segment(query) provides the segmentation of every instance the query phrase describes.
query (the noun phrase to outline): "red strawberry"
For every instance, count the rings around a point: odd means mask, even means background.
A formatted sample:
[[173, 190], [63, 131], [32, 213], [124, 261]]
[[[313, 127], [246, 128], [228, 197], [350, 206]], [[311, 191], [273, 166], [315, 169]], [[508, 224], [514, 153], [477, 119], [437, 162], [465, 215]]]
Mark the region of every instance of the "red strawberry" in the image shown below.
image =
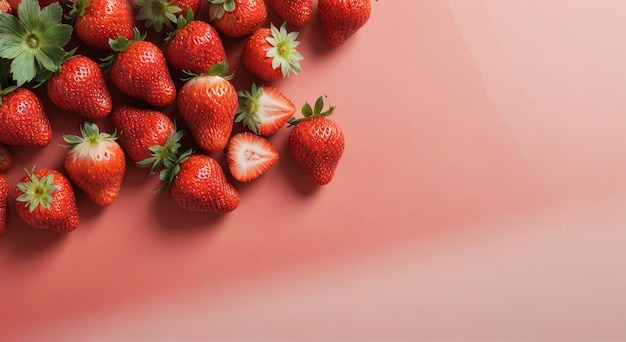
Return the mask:
[[75, 112], [85, 117], [93, 119], [103, 118], [110, 114], [112, 107], [112, 99], [106, 84], [103, 73], [98, 64], [88, 57], [79, 55], [70, 57], [67, 61], [60, 66], [60, 70], [49, 79], [47, 83], [47, 94], [51, 102], [60, 108], [68, 111]]
[[304, 26], [311, 20], [313, 11], [313, 0], [269, 0], [270, 5], [283, 20], [292, 25], [299, 26]]
[[172, 199], [177, 205], [185, 210], [216, 213], [226, 213], [235, 210], [239, 204], [239, 195], [237, 191], [228, 181], [222, 168], [216, 160], [208, 156], [200, 154], [192, 154], [190, 150], [180, 156], [176, 161], [168, 160], [166, 164], [167, 168], [161, 172], [161, 178], [165, 183], [161, 189], [169, 190]]
[[228, 60], [220, 37], [216, 30], [209, 24], [203, 21], [197, 20], [193, 20], [193, 13], [188, 13], [186, 17], [180, 16], [177, 25], [177, 29], [166, 38], [165, 56], [170, 67], [180, 70], [186, 70], [198, 74], [207, 72], [213, 64]]
[[243, 122], [244, 125], [253, 132], [265, 136], [270, 136], [286, 124], [287, 120], [295, 114], [296, 109], [295, 105], [276, 88], [271, 86], [265, 85], [258, 87], [253, 82], [251, 92], [245, 91], [238, 92], [239, 102], [237, 111], [238, 115], [234, 122]]
[[200, 0], [135, 0], [134, 2], [139, 9], [136, 19], [144, 22], [146, 28], [154, 27], [155, 32], [161, 32], [163, 25], [171, 29], [177, 21], [177, 16], [182, 15], [191, 11], [194, 15], [197, 14], [200, 7]]
[[318, 5], [318, 12], [321, 22], [323, 35], [327, 43], [332, 46], [338, 46], [342, 44], [368, 21], [371, 13], [371, 4], [370, 0], [319, 0]]
[[7, 180], [4, 175], [0, 174], [0, 234], [2, 234], [6, 228], [8, 224], [8, 215], [9, 217], [8, 210], [8, 184]]
[[73, 135], [64, 135], [65, 147], [70, 148], [66, 155], [65, 162], [65, 168], [69, 177], [79, 188], [83, 190], [94, 203], [100, 206], [106, 206], [112, 203], [118, 196], [126, 167], [125, 156], [123, 151], [116, 141], [117, 136], [106, 133], [100, 133], [98, 126], [94, 123], [87, 122], [80, 127], [81, 136]]
[[9, 145], [31, 146], [42, 147], [47, 145], [52, 140], [52, 129], [41, 101], [37, 95], [31, 91], [25, 88], [20, 87], [18, 88], [10, 88], [4, 89], [0, 96], [0, 142]]
[[145, 36], [135, 29], [133, 38], [130, 42], [124, 37], [120, 37], [116, 40], [111, 42], [111, 47], [116, 53], [105, 60], [105, 65], [111, 65], [110, 76], [113, 83], [121, 92], [132, 97], [140, 99], [152, 105], [159, 107], [167, 106], [176, 100], [176, 90], [175, 85], [171, 77], [165, 57], [160, 48], [153, 43], [144, 40]]
[[158, 110], [138, 108], [127, 105], [120, 105], [115, 108], [111, 115], [114, 126], [120, 133], [118, 141], [130, 159], [140, 166], [152, 166], [151, 174], [156, 172], [166, 159], [174, 156], [180, 146], [179, 142], [182, 137], [182, 132], [176, 132], [175, 125], [169, 117]]
[[329, 110], [322, 112], [323, 106], [323, 97], [319, 97], [316, 102], [313, 110], [307, 102], [303, 107], [302, 111], [304, 118], [299, 119], [291, 118], [288, 123], [294, 127], [289, 135], [288, 144], [290, 152], [294, 158], [301, 167], [308, 178], [314, 183], [320, 185], [324, 185], [330, 182], [334, 176], [335, 170], [343, 153], [345, 145], [345, 140], [344, 135], [340, 127], [328, 117], [334, 111], [335, 107], [331, 106]]
[[32, 171], [25, 170], [27, 174], [18, 182], [15, 192], [16, 210], [21, 219], [30, 226], [40, 229], [48, 229], [57, 232], [70, 232], [77, 228], [79, 221], [79, 216], [74, 193], [71, 183], [62, 173], [52, 169], [36, 169], [34, 167]]
[[256, 31], [249, 37], [244, 46], [243, 53], [243, 63], [247, 70], [257, 77], [265, 81], [271, 81], [286, 77], [292, 74], [298, 74], [301, 69], [299, 61], [303, 59], [301, 54], [295, 48], [300, 44], [296, 39], [299, 32], [292, 32], [288, 33], [284, 24], [278, 29], [272, 23], [270, 28], [262, 28]]
[[0, 14], [13, 14], [13, 9], [10, 3], [6, 0], [0, 0]]
[[214, 65], [207, 74], [196, 76], [187, 81], [180, 90], [177, 101], [180, 114], [187, 124], [197, 144], [204, 150], [210, 153], [214, 153], [223, 150], [226, 146], [230, 137], [238, 104], [238, 98], [236, 90], [229, 80], [231, 76], [224, 76], [229, 67], [226, 63], [222, 62]]
[[133, 36], [134, 19], [132, 11], [126, 0], [75, 0], [70, 11], [70, 15], [73, 19], [74, 30], [79, 39], [88, 47], [99, 50], [110, 50], [109, 39], [114, 39], [121, 36], [131, 40]]
[[256, 178], [262, 175], [278, 161], [279, 155], [277, 151], [267, 139], [248, 132], [242, 132], [233, 136], [229, 143], [226, 157], [230, 172], [235, 179], [241, 182], [247, 182]]
[[231, 37], [238, 38], [250, 34], [261, 27], [265, 22], [267, 18], [267, 12], [264, 0], [209, 0], [209, 15], [210, 19], [217, 30], [226, 35]]
[[6, 146], [1, 143], [0, 144], [0, 174], [5, 173], [12, 167], [13, 163], [13, 158], [11, 153]]

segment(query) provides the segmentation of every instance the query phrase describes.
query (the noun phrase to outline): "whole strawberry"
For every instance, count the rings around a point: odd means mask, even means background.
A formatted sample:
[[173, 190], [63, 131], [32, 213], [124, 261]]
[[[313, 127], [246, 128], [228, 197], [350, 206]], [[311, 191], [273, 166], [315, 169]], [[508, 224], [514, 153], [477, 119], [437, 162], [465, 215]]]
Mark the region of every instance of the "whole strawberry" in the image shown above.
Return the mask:
[[13, 163], [13, 157], [7, 146], [3, 145], [5, 144], [0, 143], [0, 174], [5, 173], [12, 167]]
[[228, 60], [220, 37], [216, 30], [209, 24], [200, 20], [193, 20], [193, 12], [188, 12], [185, 17], [181, 16], [179, 17], [176, 30], [169, 34], [166, 39], [165, 56], [170, 67], [180, 70], [186, 70], [198, 74], [204, 73], [208, 72], [212, 65], [219, 62]]
[[51, 102], [63, 110], [74, 112], [91, 119], [97, 119], [107, 117], [112, 109], [112, 99], [104, 78], [104, 75], [98, 64], [90, 58], [80, 55], [76, 55], [68, 58], [60, 67], [59, 71], [51, 76], [47, 83], [47, 95]]
[[278, 29], [272, 23], [270, 28], [262, 28], [257, 30], [249, 37], [244, 46], [243, 51], [243, 62], [246, 69], [255, 76], [265, 81], [271, 81], [286, 77], [292, 74], [298, 74], [301, 69], [299, 61], [304, 58], [295, 48], [300, 44], [296, 39], [299, 32], [287, 32], [285, 23]]
[[164, 25], [169, 29], [173, 28], [177, 21], [177, 16], [190, 12], [194, 15], [197, 14], [200, 7], [200, 0], [135, 0], [134, 3], [139, 9], [136, 19], [144, 22], [146, 28], [153, 27], [156, 32], [161, 32]]
[[66, 155], [64, 165], [70, 179], [75, 184], [96, 204], [100, 206], [110, 205], [118, 196], [126, 167], [125, 156], [123, 151], [116, 141], [118, 136], [100, 132], [97, 124], [85, 122], [80, 128], [81, 135], [64, 135], [65, 147], [70, 148]]
[[74, 193], [71, 183], [62, 173], [52, 169], [37, 169], [33, 168], [31, 171], [25, 170], [26, 174], [18, 183], [15, 190], [15, 203], [18, 216], [27, 224], [35, 228], [51, 230], [57, 232], [69, 232], [74, 230], [78, 227], [79, 221], [79, 216]]
[[123, 93], [132, 97], [140, 99], [154, 106], [161, 107], [166, 106], [174, 102], [176, 98], [176, 90], [175, 85], [171, 77], [165, 57], [160, 48], [153, 43], [145, 40], [145, 36], [135, 29], [133, 39], [129, 41], [121, 36], [111, 42], [111, 48], [117, 53], [108, 57], [105, 61], [105, 66], [110, 66], [110, 77], [114, 85]]
[[327, 43], [331, 46], [338, 46], [342, 44], [367, 22], [371, 13], [371, 4], [370, 0], [318, 0], [318, 14], [321, 21], [323, 35]]
[[116, 130], [120, 132], [118, 141], [129, 158], [140, 166], [151, 166], [151, 173], [155, 173], [159, 167], [163, 165], [164, 161], [169, 158], [173, 158], [178, 151], [180, 144], [179, 142], [182, 137], [182, 132], [177, 132], [174, 124], [170, 118], [162, 112], [151, 109], [140, 108], [128, 105], [120, 105], [115, 107], [111, 115], [111, 119]]
[[313, 0], [269, 0], [270, 5], [283, 20], [292, 25], [297, 26], [304, 26], [311, 20], [313, 11]]
[[87, 47], [98, 50], [112, 50], [108, 40], [122, 36], [129, 40], [133, 38], [133, 28], [135, 23], [132, 11], [126, 0], [75, 0], [69, 13], [73, 20], [74, 31], [78, 37]]
[[250, 34], [260, 28], [265, 22], [267, 18], [267, 11], [264, 0], [209, 0], [209, 18], [218, 31], [229, 37], [238, 38]]
[[322, 112], [323, 106], [323, 97], [319, 97], [316, 102], [313, 110], [307, 102], [302, 109], [304, 117], [299, 119], [293, 118], [289, 120], [289, 124], [293, 127], [289, 135], [288, 142], [289, 149], [291, 154], [303, 170], [306, 176], [314, 183], [320, 185], [324, 185], [330, 182], [333, 178], [336, 168], [345, 148], [345, 140], [344, 135], [340, 127], [332, 120], [327, 117], [334, 111], [335, 107], [331, 106], [329, 110]]
[[41, 101], [37, 95], [30, 90], [22, 87], [17, 88], [11, 87], [3, 90], [0, 94], [0, 142], [9, 145], [44, 147], [52, 140], [52, 129]]
[[266, 85], [258, 87], [253, 83], [250, 92], [246, 91], [242, 91], [238, 92], [239, 101], [238, 102], [237, 116], [234, 122], [241, 122], [249, 129], [256, 134], [264, 136], [270, 136], [279, 130], [295, 114], [296, 108], [292, 102], [276, 88], [272, 86]]
[[240, 198], [238, 192], [228, 181], [222, 168], [216, 160], [206, 155], [198, 154], [187, 151], [176, 160], [169, 159], [166, 163], [166, 169], [162, 171], [160, 177], [164, 182], [162, 189], [168, 190], [173, 201], [184, 210], [215, 213], [225, 213], [233, 211], [238, 207]]
[[4, 175], [0, 174], [0, 234], [2, 234], [6, 228], [8, 224], [9, 215], [8, 206], [8, 184], [7, 180]]
[[188, 80], [181, 89], [177, 99], [178, 109], [181, 116], [187, 124], [197, 144], [206, 152], [213, 153], [223, 150], [226, 146], [231, 134], [238, 104], [238, 96], [236, 90], [229, 80], [231, 76], [225, 76], [229, 66], [222, 62], [214, 65], [207, 74], [199, 75]]

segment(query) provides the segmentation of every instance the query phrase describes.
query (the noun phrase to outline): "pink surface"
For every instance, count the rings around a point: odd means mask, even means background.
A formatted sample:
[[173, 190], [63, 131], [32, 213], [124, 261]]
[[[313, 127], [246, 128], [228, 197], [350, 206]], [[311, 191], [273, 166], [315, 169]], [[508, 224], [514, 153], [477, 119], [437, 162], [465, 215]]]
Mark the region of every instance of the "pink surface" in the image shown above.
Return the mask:
[[[299, 106], [325, 92], [337, 108], [334, 117], [346, 132], [346, 151], [332, 183], [319, 189], [309, 186], [286, 151], [287, 128], [271, 139], [282, 153], [280, 162], [264, 176], [240, 188], [242, 205], [233, 213], [222, 216], [182, 212], [165, 195], [152, 193], [159, 183], [139, 168], [130, 167], [119, 199], [108, 208], [96, 208], [79, 192], [82, 225], [72, 234], [58, 235], [25, 227], [15, 215], [0, 243], [0, 341], [137, 340], [249, 341], [480, 340], [609, 341], [626, 340], [626, 259], [624, 223], [626, 219], [626, 115], [626, 46], [623, 1], [509, 0], [374, 1], [370, 22], [341, 48], [328, 49], [320, 38], [317, 20], [302, 30], [303, 73], [275, 84]], [[62, 132], [76, 130], [81, 118], [51, 110], [56, 140], [43, 150], [16, 148], [16, 166], [7, 176], [14, 185], [25, 166], [60, 167], [63, 150], [57, 146]], [[239, 64], [240, 41], [228, 41], [231, 64]], [[249, 81], [238, 65], [239, 87]]]

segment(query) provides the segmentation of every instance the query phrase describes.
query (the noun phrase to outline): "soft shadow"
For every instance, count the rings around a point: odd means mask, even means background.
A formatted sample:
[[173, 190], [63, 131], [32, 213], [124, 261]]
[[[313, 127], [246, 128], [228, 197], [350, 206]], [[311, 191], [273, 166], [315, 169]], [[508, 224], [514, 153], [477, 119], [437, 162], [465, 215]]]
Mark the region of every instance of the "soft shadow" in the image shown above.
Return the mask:
[[6, 249], [10, 250], [12, 254], [18, 258], [34, 257], [43, 253], [48, 252], [57, 246], [69, 233], [59, 233], [48, 230], [34, 228], [27, 225], [19, 218], [13, 209], [10, 213], [10, 225], [0, 237], [0, 249]]
[[152, 208], [154, 216], [157, 218], [158, 227], [161, 231], [169, 233], [183, 234], [196, 231], [203, 231], [216, 225], [225, 218], [226, 214], [219, 214], [200, 212], [193, 212], [187, 211], [177, 206], [172, 200], [168, 192], [159, 192], [154, 195], [152, 199]]

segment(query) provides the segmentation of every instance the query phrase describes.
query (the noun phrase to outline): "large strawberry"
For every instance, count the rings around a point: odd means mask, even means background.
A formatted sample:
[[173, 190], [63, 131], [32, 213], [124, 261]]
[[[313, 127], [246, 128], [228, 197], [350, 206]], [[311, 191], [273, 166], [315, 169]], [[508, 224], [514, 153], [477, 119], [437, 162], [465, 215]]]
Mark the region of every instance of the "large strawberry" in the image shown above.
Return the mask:
[[166, 163], [167, 168], [162, 171], [160, 177], [165, 182], [161, 189], [168, 190], [174, 203], [185, 210], [216, 213], [225, 213], [233, 211], [238, 207], [240, 199], [237, 191], [233, 185], [229, 183], [222, 168], [216, 160], [206, 155], [193, 153], [189, 150], [179, 156], [176, 160], [168, 159]]
[[322, 112], [323, 106], [323, 97], [318, 97], [313, 110], [307, 102], [303, 107], [302, 112], [304, 117], [299, 119], [293, 118], [289, 120], [289, 124], [293, 126], [288, 139], [288, 144], [290, 152], [294, 158], [301, 167], [308, 178], [314, 183], [320, 185], [324, 185], [330, 182], [333, 178], [336, 168], [345, 148], [345, 140], [343, 132], [339, 126], [332, 120], [327, 117], [334, 111], [335, 107], [331, 106], [329, 110]]
[[13, 163], [13, 157], [7, 146], [3, 145], [5, 144], [0, 143], [0, 174], [5, 173], [12, 167]]
[[165, 57], [161, 49], [153, 43], [145, 40], [146, 34], [142, 35], [135, 27], [133, 40], [129, 40], [121, 36], [111, 42], [111, 47], [116, 53], [106, 58], [104, 66], [110, 66], [110, 77], [114, 85], [123, 93], [132, 97], [140, 99], [152, 105], [159, 107], [167, 106], [176, 100], [176, 90], [175, 85], [171, 77]]
[[209, 0], [209, 18], [218, 31], [230, 37], [238, 38], [250, 34], [260, 28], [265, 22], [267, 18], [267, 11], [264, 0]]
[[196, 76], [188, 80], [181, 89], [177, 99], [178, 109], [181, 116], [187, 124], [197, 144], [206, 152], [213, 153], [223, 150], [226, 146], [231, 134], [238, 104], [238, 96], [236, 90], [229, 80], [231, 76], [225, 76], [229, 66], [224, 62], [220, 62], [211, 67], [208, 73]]
[[167, 36], [166, 40], [165, 55], [170, 67], [181, 70], [186, 70], [197, 74], [206, 73], [214, 63], [228, 60], [220, 37], [216, 30], [208, 23], [200, 20], [193, 20], [193, 13], [189, 12], [185, 17], [181, 16], [178, 18], [176, 30]]
[[111, 116], [114, 126], [120, 133], [118, 141], [129, 158], [140, 166], [151, 166], [151, 173], [155, 173], [167, 158], [174, 158], [180, 146], [179, 142], [182, 137], [182, 132], [177, 132], [174, 124], [170, 118], [162, 112], [152, 109], [140, 108], [123, 104], [114, 108]]
[[267, 139], [248, 132], [242, 132], [233, 136], [229, 141], [226, 158], [231, 175], [237, 180], [241, 182], [247, 182], [257, 178], [269, 170], [279, 159], [279, 155], [277, 151]]
[[75, 112], [87, 118], [96, 119], [106, 117], [112, 109], [112, 99], [104, 78], [104, 75], [98, 64], [90, 58], [82, 55], [75, 55], [68, 58], [60, 67], [59, 71], [51, 76], [47, 83], [47, 94], [50, 101], [60, 108], [68, 111]]
[[296, 40], [298, 32], [287, 32], [285, 23], [278, 29], [272, 23], [270, 28], [263, 28], [256, 30], [247, 40], [243, 49], [243, 61], [245, 68], [255, 76], [265, 81], [271, 81], [286, 77], [292, 74], [297, 74], [301, 71], [300, 61], [304, 57], [295, 49], [300, 43]]
[[74, 20], [73, 25], [77, 36], [85, 45], [93, 49], [102, 50], [112, 50], [108, 40], [122, 36], [129, 40], [133, 38], [134, 19], [132, 11], [126, 0], [75, 0], [70, 11], [70, 15]]
[[8, 184], [7, 180], [4, 175], [0, 174], [0, 234], [4, 232], [8, 224], [9, 215], [8, 206]]
[[123, 150], [116, 141], [117, 137], [115, 134], [101, 133], [95, 123], [87, 122], [80, 126], [81, 135], [64, 135], [65, 147], [70, 148], [66, 155], [64, 164], [70, 180], [86, 193], [89, 198], [96, 204], [100, 206], [106, 206], [112, 203], [118, 196], [126, 167], [125, 156]]
[[270, 136], [286, 124], [287, 120], [295, 114], [296, 108], [292, 102], [276, 88], [272, 86], [266, 85], [258, 87], [253, 82], [250, 93], [246, 90], [238, 92], [238, 103], [237, 116], [234, 122], [243, 122], [244, 125], [253, 132], [265, 136]]
[[313, 11], [313, 0], [269, 0], [270, 5], [283, 20], [292, 25], [299, 26], [304, 26], [311, 20]]
[[200, 7], [200, 0], [135, 0], [134, 2], [139, 9], [136, 19], [144, 22], [146, 28], [153, 27], [156, 32], [161, 32], [164, 25], [168, 28], [171, 29], [177, 21], [177, 17], [191, 11], [194, 15], [197, 14]]
[[338, 46], [342, 44], [365, 24], [369, 19], [371, 12], [371, 4], [370, 0], [318, 0], [318, 14], [321, 21], [322, 29], [322, 33], [327, 43], [332, 46]]
[[25, 169], [26, 174], [18, 183], [15, 190], [15, 201], [17, 214], [25, 223], [35, 228], [42, 229], [48, 229], [57, 232], [69, 232], [74, 230], [78, 227], [79, 221], [79, 216], [74, 193], [71, 183], [63, 174], [58, 171], [51, 169], [34, 169], [30, 171]]
[[42, 103], [38, 96], [30, 90], [22, 87], [16, 88], [12, 87], [0, 92], [0, 142], [8, 145], [31, 146], [42, 147], [48, 145], [52, 138], [52, 129], [44, 108]]

